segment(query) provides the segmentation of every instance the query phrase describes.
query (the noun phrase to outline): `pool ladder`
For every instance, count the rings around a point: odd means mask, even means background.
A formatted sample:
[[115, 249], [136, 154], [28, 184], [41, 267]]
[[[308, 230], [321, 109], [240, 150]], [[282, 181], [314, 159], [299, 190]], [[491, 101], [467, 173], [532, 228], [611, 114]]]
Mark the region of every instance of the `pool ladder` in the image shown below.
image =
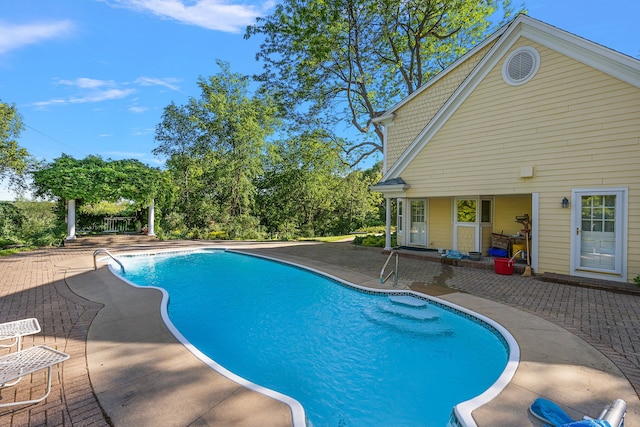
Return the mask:
[[[395, 248], [391, 250], [391, 251], [380, 273], [379, 279], [381, 284], [384, 284], [392, 275], [394, 279], [393, 284], [394, 289], [397, 285], [398, 281], [398, 271], [399, 251]], [[395, 254], [395, 267], [390, 271], [385, 278], [385, 271], [389, 263]]]
[[97, 270], [97, 264], [96, 259], [97, 255], [101, 254], [105, 254], [107, 255], [118, 264], [121, 268], [123, 273], [125, 272], [125, 268], [121, 261], [120, 261], [114, 256], [105, 248], [100, 248], [93, 252], [94, 270]]

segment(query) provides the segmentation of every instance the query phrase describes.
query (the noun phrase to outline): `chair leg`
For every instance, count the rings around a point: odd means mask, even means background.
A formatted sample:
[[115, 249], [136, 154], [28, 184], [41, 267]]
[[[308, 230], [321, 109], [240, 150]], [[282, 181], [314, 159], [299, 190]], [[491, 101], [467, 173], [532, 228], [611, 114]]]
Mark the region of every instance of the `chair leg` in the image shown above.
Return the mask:
[[16, 345], [17, 341], [18, 343], [21, 337], [15, 337], [10, 339], [14, 340], [9, 344], [0, 344], [0, 348], [9, 348], [15, 345]]
[[[37, 399], [21, 401], [8, 403], [1, 403], [0, 408], [22, 405], [38, 403], [46, 399], [50, 393], [51, 389], [51, 372], [52, 366], [48, 366], [47, 371], [47, 389], [44, 395]], [[14, 384], [22, 378], [22, 377], [15, 381]]]

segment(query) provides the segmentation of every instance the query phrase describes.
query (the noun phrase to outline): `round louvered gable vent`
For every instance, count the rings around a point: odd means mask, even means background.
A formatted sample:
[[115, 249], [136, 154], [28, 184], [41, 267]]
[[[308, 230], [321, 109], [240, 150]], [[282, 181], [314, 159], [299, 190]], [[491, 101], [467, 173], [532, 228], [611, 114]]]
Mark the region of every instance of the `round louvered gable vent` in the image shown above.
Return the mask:
[[538, 70], [540, 60], [537, 50], [530, 47], [524, 47], [516, 50], [507, 58], [503, 66], [503, 78], [508, 84], [516, 86], [523, 84], [531, 80]]

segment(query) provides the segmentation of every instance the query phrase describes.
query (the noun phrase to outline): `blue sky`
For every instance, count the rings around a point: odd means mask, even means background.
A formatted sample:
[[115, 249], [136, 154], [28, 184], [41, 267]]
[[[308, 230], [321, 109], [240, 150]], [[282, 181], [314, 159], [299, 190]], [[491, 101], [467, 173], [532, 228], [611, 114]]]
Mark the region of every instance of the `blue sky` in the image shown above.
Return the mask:
[[[255, 22], [255, 18], [273, 11], [275, 1], [197, 0], [21, 0], [0, 2], [0, 100], [17, 106], [26, 126], [19, 143], [38, 159], [51, 160], [65, 153], [80, 159], [92, 154], [114, 159], [134, 158], [158, 167], [163, 162], [153, 156], [155, 126], [159, 122], [164, 107], [172, 101], [179, 105], [200, 94], [196, 84], [198, 77], [217, 73], [216, 59], [230, 62], [232, 71], [250, 75], [259, 72], [261, 67], [255, 60], [260, 40], [243, 38], [245, 27]], [[525, 3], [530, 16], [636, 58], [640, 58], [640, 3], [636, 0], [620, 0], [605, 4], [595, 0], [531, 0]], [[0, 200], [9, 198], [5, 185], [0, 183]]]

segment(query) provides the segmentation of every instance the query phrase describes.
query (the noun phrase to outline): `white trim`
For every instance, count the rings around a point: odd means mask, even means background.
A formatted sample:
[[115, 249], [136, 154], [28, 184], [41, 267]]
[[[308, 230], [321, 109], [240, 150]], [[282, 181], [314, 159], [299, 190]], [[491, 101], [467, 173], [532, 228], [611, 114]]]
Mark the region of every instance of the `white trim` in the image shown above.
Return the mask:
[[538, 20], [529, 18], [521, 30], [520, 35], [594, 68], [632, 85], [640, 88], [640, 61], [636, 59], [568, 32], [564, 31]]
[[382, 140], [383, 156], [383, 175], [385, 175], [387, 171], [388, 167], [388, 157], [387, 153], [388, 145], [388, 128], [394, 124], [394, 114], [388, 114], [372, 120], [374, 123], [378, 123], [382, 125], [383, 141]]
[[382, 193], [384, 198], [395, 198], [406, 197], [406, 191], [409, 187], [409, 184], [404, 184], [386, 185], [375, 185], [370, 187], [371, 190]]

